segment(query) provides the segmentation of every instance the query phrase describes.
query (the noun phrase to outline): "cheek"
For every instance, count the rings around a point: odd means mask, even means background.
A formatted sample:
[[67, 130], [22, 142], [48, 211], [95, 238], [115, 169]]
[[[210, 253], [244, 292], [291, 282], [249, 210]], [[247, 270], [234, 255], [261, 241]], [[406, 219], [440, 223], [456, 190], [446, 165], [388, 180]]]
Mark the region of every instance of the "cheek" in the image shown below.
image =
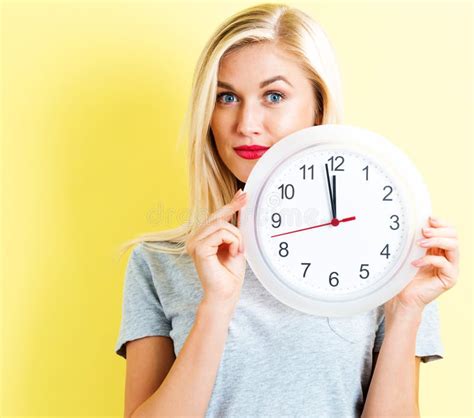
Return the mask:
[[224, 162], [228, 162], [230, 157], [231, 159], [235, 154], [232, 148], [231, 144], [228, 139], [230, 137], [223, 132], [218, 129], [214, 130], [213, 128], [213, 133], [214, 139], [218, 154]]
[[223, 115], [216, 114], [213, 117], [210, 125], [217, 144], [217, 142], [221, 142], [224, 140], [221, 138], [225, 138], [229, 136], [228, 133], [230, 129], [230, 120]]
[[299, 121], [300, 117], [296, 111], [290, 110], [292, 111], [283, 112], [280, 114], [273, 113], [270, 118], [267, 119], [266, 130], [271, 133], [272, 137], [280, 139], [297, 130], [297, 128], [299, 125]]
[[274, 137], [281, 139], [301, 129], [313, 126], [315, 123], [313, 111], [311, 107], [307, 105], [297, 105], [286, 108], [281, 114], [276, 114], [268, 121], [267, 128], [272, 133]]

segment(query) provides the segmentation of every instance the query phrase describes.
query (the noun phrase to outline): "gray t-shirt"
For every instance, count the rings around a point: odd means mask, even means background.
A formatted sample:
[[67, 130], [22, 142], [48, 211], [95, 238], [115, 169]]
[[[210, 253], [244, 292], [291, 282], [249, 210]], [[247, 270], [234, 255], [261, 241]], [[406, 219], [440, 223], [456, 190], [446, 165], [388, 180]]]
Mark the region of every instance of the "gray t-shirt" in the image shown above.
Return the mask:
[[[344, 318], [331, 318], [306, 314], [289, 307], [275, 298], [263, 287], [247, 264], [242, 291], [232, 319], [206, 416], [213, 417], [353, 417], [361, 415], [369, 384], [373, 353], [380, 350], [384, 334], [383, 305], [364, 313]], [[142, 243], [134, 247], [128, 262], [123, 289], [122, 319], [115, 352], [126, 359], [126, 342], [147, 336], [167, 335], [173, 340], [175, 353], [177, 357], [194, 323], [196, 310], [203, 295], [203, 290], [192, 259], [189, 255], [176, 255], [153, 252]], [[425, 362], [443, 358], [444, 352], [440, 336], [438, 306], [435, 300], [425, 307], [416, 342], [416, 354]]]

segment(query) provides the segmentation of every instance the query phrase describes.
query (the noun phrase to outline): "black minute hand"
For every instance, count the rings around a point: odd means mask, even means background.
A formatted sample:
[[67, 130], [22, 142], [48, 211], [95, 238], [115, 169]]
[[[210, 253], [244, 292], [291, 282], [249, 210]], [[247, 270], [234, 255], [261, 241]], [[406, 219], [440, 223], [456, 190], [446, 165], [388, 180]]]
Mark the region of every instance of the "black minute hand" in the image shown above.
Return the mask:
[[331, 208], [333, 219], [336, 217], [335, 211], [335, 207], [333, 195], [330, 178], [329, 179], [329, 174], [328, 165], [326, 164], [325, 163], [327, 182], [330, 196]]

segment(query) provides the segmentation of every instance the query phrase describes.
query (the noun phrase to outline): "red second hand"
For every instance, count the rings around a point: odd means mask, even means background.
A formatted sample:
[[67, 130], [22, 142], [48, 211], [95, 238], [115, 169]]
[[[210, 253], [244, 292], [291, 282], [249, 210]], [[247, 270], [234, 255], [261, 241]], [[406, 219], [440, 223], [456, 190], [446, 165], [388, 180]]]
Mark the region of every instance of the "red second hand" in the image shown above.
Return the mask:
[[346, 218], [345, 218], [341, 220], [336, 219], [335, 217], [331, 222], [319, 225], [309, 227], [292, 231], [274, 235], [270, 236], [273, 237], [271, 238], [279, 236], [293, 233], [302, 231], [316, 228], [329, 225], [337, 226], [339, 223], [344, 222], [355, 220], [357, 218], [354, 216]]

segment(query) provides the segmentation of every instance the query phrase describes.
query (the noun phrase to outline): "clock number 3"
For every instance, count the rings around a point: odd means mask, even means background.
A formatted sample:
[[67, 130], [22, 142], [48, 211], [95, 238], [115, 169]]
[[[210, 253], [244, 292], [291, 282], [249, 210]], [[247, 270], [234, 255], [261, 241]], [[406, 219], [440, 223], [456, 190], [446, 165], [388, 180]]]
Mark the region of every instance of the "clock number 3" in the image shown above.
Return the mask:
[[396, 215], [392, 215], [390, 218], [390, 219], [395, 218], [393, 221], [395, 223], [396, 227], [392, 227], [392, 225], [390, 225], [390, 227], [392, 230], [396, 230], [399, 229], [400, 224], [399, 223], [399, 217]]

